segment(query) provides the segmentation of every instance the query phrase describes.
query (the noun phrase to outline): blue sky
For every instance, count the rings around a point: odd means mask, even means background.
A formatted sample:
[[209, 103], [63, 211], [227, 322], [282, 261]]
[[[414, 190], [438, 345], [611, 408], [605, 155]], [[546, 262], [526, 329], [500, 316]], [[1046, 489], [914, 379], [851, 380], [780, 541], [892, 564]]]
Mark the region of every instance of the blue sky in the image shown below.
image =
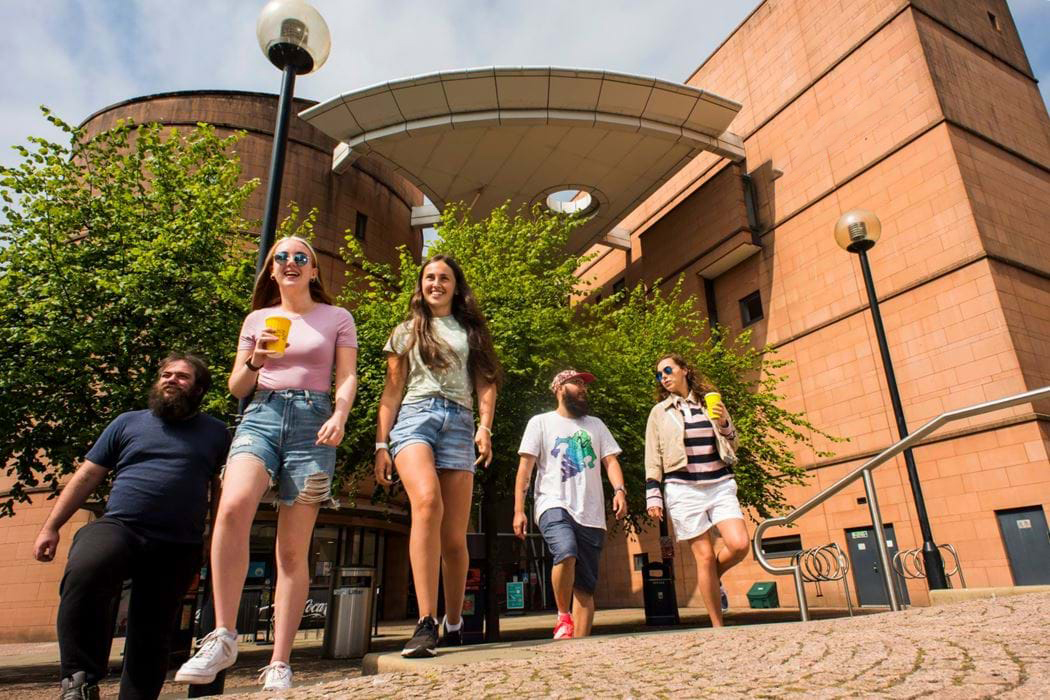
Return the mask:
[[[317, 73], [298, 80], [297, 95], [317, 99], [391, 79], [443, 69], [493, 65], [550, 65], [595, 67], [683, 81], [757, 4], [757, 0], [655, 0], [644, 5], [636, 0], [516, 1], [440, 0], [314, 0], [333, 30], [333, 50], [327, 64]], [[100, 107], [135, 96], [173, 90], [214, 88], [275, 92], [280, 77], [260, 53], [253, 31], [262, 0], [0, 0], [0, 20], [10, 45], [0, 99], [0, 162], [12, 164], [16, 157], [10, 147], [32, 134], [52, 135], [37, 108], [44, 103], [67, 121], [78, 122]], [[1050, 0], [1009, 0], [1037, 78], [1050, 81]], [[1050, 84], [1041, 83], [1045, 101]]]

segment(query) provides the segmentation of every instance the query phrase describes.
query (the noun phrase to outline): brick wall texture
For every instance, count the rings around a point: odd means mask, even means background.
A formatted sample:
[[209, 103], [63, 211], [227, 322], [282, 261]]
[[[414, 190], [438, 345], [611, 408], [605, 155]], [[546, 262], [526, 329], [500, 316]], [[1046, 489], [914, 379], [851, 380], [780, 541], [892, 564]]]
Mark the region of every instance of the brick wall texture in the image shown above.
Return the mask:
[[[882, 219], [882, 239], [869, 254], [908, 423], [913, 430], [944, 411], [1050, 384], [1050, 263], [1046, 253], [1050, 238], [1050, 121], [1005, 2], [1001, 1], [766, 0], [691, 76], [687, 82], [744, 104], [730, 129], [745, 139], [746, 169], [754, 181], [762, 250], [713, 280], [718, 321], [740, 331], [739, 299], [758, 290], [765, 318], [750, 327], [756, 344], [768, 343], [793, 364], [785, 368], [785, 407], [804, 412], [819, 427], [850, 442], [815, 446], [837, 452], [835, 459], [818, 460], [809, 449], [796, 449], [796, 461], [809, 467], [809, 483], [787, 490], [789, 502], [800, 504], [896, 440], [896, 431], [858, 262], [834, 243], [832, 232], [837, 217], [851, 208], [868, 208]], [[1050, 426], [1044, 401], [956, 422], [915, 452], [935, 541], [956, 546], [969, 587], [1014, 584], [994, 511], [1010, 508], [1050, 506]], [[708, 307], [697, 267], [701, 251], [719, 242], [737, 202], [718, 194], [736, 174], [732, 165], [705, 153], [620, 224], [635, 231], [630, 266], [615, 252], [592, 264], [593, 286], [607, 292], [614, 279], [675, 281], [678, 270], [703, 309]], [[769, 536], [800, 534], [804, 548], [835, 542], [846, 550], [846, 530], [871, 524], [860, 481], [802, 518], [795, 529], [769, 532]], [[641, 604], [641, 574], [632, 570], [633, 554], [660, 555], [655, 532], [609, 538], [598, 597], [601, 605]], [[884, 520], [893, 524], [898, 548], [919, 547], [921, 540], [903, 460], [897, 459], [874, 473]], [[750, 584], [772, 578], [750, 556], [724, 579], [733, 606], [746, 606]], [[701, 606], [689, 547], [678, 544], [676, 564], [679, 603]], [[845, 605], [841, 586], [807, 586], [811, 605]], [[913, 604], [928, 601], [924, 580], [907, 582]], [[790, 577], [778, 578], [781, 603], [796, 603]]]

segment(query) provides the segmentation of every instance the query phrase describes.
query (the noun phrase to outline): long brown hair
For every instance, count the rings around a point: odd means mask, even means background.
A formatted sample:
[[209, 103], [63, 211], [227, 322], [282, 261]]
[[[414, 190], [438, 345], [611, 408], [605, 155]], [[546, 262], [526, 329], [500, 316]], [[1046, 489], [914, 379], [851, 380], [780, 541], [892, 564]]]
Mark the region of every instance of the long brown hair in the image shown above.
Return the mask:
[[270, 307], [279, 304], [281, 299], [278, 285], [272, 274], [272, 269], [274, 262], [274, 256], [280, 243], [290, 240], [295, 240], [305, 245], [310, 252], [311, 262], [317, 273], [316, 278], [311, 280], [309, 286], [311, 297], [315, 302], [334, 305], [334, 300], [324, 285], [316, 251], [309, 241], [297, 236], [288, 236], [278, 240], [270, 249], [255, 281], [252, 299], [252, 310]]
[[439, 254], [431, 257], [420, 267], [416, 285], [409, 304], [410, 341], [401, 356], [405, 356], [415, 345], [425, 365], [432, 369], [448, 369], [453, 359], [447, 353], [447, 345], [435, 336], [432, 325], [433, 315], [423, 296], [422, 287], [423, 276], [427, 267], [434, 262], [443, 262], [452, 270], [455, 280], [455, 287], [451, 309], [453, 317], [464, 327], [468, 336], [468, 370], [472, 383], [479, 379], [498, 385], [502, 379], [502, 370], [496, 354], [486, 320], [467, 282], [461, 267], [449, 256]]
[[[666, 360], [671, 360], [680, 368], [686, 372], [686, 379], [689, 390], [699, 399], [703, 394], [715, 390], [709, 387], [701, 373], [689, 365], [683, 356], [678, 353], [671, 352], [663, 355], [659, 358], [656, 364], [657, 367]], [[670, 392], [663, 386], [662, 382], [658, 382], [657, 387], [658, 400], [663, 400], [670, 396]]]

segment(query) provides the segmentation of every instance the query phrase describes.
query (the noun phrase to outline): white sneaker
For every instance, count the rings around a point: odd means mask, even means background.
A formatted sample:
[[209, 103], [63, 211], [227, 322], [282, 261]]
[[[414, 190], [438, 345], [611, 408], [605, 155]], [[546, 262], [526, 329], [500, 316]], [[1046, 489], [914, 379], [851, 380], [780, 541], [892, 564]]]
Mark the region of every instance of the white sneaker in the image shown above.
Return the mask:
[[237, 635], [224, 628], [217, 628], [201, 639], [198, 650], [195, 655], [184, 663], [175, 675], [175, 681], [196, 684], [207, 684], [213, 682], [219, 672], [230, 667], [235, 663], [238, 653]]
[[258, 681], [263, 683], [263, 690], [282, 690], [292, 688], [292, 671], [290, 667], [287, 663], [281, 661], [272, 663], [260, 670]]

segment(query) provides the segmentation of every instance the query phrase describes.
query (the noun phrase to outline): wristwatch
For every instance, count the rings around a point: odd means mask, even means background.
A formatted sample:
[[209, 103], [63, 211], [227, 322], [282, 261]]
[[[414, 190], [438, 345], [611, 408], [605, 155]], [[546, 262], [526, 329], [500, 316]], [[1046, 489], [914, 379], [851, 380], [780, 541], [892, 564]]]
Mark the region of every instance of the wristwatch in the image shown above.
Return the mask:
[[622, 492], [626, 497], [626, 491], [625, 487], [622, 485], [614, 488], [614, 494], [617, 492]]

